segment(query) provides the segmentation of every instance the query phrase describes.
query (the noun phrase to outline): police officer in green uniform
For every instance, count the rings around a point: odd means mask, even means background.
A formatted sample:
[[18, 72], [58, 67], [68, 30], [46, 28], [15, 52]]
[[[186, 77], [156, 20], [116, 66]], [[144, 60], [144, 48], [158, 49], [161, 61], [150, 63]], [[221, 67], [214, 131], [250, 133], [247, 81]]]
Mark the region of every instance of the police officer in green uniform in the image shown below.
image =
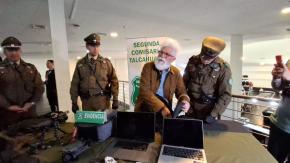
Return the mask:
[[21, 59], [21, 42], [17, 38], [13, 37], [8, 37], [1, 43], [4, 53], [6, 57], [4, 61], [0, 65], [0, 130], [7, 127], [9, 125], [18, 121], [19, 120], [32, 116], [32, 111], [35, 106], [35, 102], [39, 101], [44, 91], [44, 86], [39, 73], [36, 68], [33, 64], [27, 63]]
[[189, 59], [188, 63], [185, 69], [185, 72], [183, 77], [186, 88], [191, 101], [191, 109], [188, 115], [194, 118], [201, 119], [208, 123], [213, 123], [219, 115], [220, 115], [224, 112], [231, 99], [231, 70], [228, 64], [222, 59], [218, 55], [222, 52], [226, 45], [224, 40], [216, 37], [209, 36], [204, 39], [202, 43], [202, 47], [200, 55], [193, 56]]
[[113, 98], [112, 109], [118, 109], [118, 95], [119, 89], [118, 80], [113, 66], [109, 59], [103, 57], [99, 54], [100, 50], [100, 37], [97, 33], [92, 33], [83, 40], [86, 42], [86, 47], [89, 52], [88, 54], [77, 62], [72, 81], [70, 91], [72, 103], [72, 111], [75, 113], [79, 108], [77, 104], [77, 99], [79, 95], [82, 102], [82, 106], [83, 110], [92, 111], [103, 111], [110, 108], [110, 103], [111, 95]]

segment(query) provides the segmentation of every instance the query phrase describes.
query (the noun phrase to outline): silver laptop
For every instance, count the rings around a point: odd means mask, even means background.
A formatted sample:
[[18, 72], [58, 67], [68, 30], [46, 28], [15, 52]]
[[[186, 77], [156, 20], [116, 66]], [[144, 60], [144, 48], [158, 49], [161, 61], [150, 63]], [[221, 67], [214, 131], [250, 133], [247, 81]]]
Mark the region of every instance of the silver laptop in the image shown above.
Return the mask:
[[163, 141], [160, 155], [159, 156], [158, 163], [207, 163], [203, 143], [203, 123], [201, 120], [189, 119], [183, 119], [179, 118], [177, 119], [164, 119], [163, 128]]
[[117, 126], [116, 137], [114, 141], [110, 146], [105, 152], [104, 156], [110, 156], [117, 159], [129, 161], [140, 162], [145, 163], [150, 162], [149, 157], [150, 146], [154, 143], [155, 133], [155, 113], [133, 112], [117, 112]]

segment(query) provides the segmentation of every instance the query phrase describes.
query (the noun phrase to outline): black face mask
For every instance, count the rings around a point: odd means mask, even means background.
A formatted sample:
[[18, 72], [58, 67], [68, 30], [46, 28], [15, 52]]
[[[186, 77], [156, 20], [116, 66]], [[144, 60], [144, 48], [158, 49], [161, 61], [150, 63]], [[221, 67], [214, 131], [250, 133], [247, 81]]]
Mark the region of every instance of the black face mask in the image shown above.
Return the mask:
[[201, 52], [201, 54], [205, 60], [209, 60], [215, 58], [219, 53], [209, 48], [203, 46]]

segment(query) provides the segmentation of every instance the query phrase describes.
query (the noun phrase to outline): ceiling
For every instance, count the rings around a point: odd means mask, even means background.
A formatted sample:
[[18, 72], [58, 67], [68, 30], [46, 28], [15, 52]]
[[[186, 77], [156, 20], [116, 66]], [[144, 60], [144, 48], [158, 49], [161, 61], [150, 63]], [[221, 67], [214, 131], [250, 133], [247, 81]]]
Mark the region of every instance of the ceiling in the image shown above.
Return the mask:
[[[144, 1], [130, 0], [65, 0], [65, 9], [67, 29], [67, 33], [69, 44], [69, 54], [71, 57], [82, 56], [86, 51], [84, 45], [83, 38], [92, 32], [109, 33], [114, 31], [119, 33], [119, 37], [115, 38], [108, 36], [102, 36], [102, 53], [108, 56], [115, 57], [126, 57], [126, 38], [168, 36], [177, 39], [185, 50], [191, 53], [193, 49], [199, 48], [203, 37], [210, 35], [214, 35], [222, 37], [229, 41], [230, 35], [235, 34], [239, 34], [244, 36], [246, 42], [252, 42], [258, 40], [262, 40], [282, 38], [290, 36], [290, 32], [285, 29], [290, 27], [290, 15], [283, 15], [279, 13], [281, 9], [290, 5], [289, 0], [196, 0], [192, 1], [184, 0], [148, 0]], [[0, 39], [2, 40], [6, 37], [12, 35], [18, 37], [24, 44], [23, 52], [27, 55], [51, 55], [50, 32], [49, 21], [48, 4], [47, 0], [0, 0], [0, 18], [1, 22], [0, 31]], [[36, 24], [45, 25], [46, 29], [32, 29], [30, 24]], [[72, 26], [78, 23], [79, 27]]]

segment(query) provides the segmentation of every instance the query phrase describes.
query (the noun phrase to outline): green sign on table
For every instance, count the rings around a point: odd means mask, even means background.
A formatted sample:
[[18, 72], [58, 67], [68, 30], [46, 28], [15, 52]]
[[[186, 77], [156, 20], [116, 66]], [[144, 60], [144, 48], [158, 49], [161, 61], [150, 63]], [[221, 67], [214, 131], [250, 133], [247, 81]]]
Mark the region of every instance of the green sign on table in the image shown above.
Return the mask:
[[106, 112], [87, 111], [77, 111], [77, 113], [75, 115], [75, 119], [76, 123], [84, 123], [99, 124], [103, 124], [107, 121], [107, 117]]

